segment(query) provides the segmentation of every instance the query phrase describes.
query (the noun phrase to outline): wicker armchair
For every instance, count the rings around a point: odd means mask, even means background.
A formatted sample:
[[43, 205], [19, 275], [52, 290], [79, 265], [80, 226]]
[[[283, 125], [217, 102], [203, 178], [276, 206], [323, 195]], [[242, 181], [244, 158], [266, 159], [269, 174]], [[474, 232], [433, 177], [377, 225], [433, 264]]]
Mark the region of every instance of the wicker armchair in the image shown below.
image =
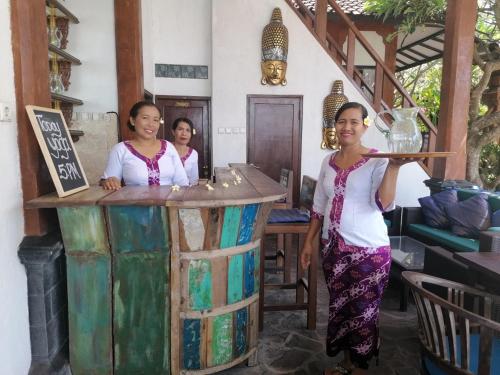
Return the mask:
[[[461, 284], [420, 273], [406, 271], [402, 273], [403, 281], [408, 284], [414, 297], [419, 319], [419, 334], [422, 350], [422, 365], [424, 374], [496, 375], [500, 374], [500, 323], [491, 320], [492, 313], [500, 301], [498, 297]], [[447, 298], [443, 299], [428, 290], [442, 289]]]

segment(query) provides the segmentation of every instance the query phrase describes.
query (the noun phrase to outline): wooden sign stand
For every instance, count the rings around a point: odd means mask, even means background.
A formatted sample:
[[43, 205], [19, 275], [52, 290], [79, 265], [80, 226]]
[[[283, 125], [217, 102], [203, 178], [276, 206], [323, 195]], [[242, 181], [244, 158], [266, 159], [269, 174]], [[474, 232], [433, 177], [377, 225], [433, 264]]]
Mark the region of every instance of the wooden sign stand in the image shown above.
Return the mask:
[[89, 188], [89, 184], [77, 154], [68, 129], [61, 111], [56, 109], [27, 105], [26, 109], [49, 171], [59, 197], [64, 197]]

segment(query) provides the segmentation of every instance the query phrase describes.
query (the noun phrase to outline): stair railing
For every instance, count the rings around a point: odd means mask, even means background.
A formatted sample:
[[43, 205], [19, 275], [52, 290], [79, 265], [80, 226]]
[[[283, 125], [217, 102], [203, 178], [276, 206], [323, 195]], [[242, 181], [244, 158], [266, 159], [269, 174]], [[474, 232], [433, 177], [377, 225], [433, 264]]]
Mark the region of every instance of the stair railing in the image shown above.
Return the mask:
[[[314, 14], [301, 0], [285, 0], [291, 7], [303, 22], [320, 44], [344, 72], [371, 104], [376, 112], [391, 108], [394, 103], [386, 103], [383, 98], [384, 82], [389, 83], [393, 87], [396, 94], [400, 99], [399, 106], [404, 107], [416, 107], [417, 105], [411, 96], [401, 84], [394, 74], [386, 65], [383, 60], [351, 20], [334, 0], [316, 0], [316, 10]], [[373, 88], [364, 78], [362, 72], [354, 66], [356, 41], [362, 46], [375, 63], [375, 76]], [[327, 26], [328, 22], [328, 6], [330, 6], [347, 28], [347, 47], [346, 52], [328, 32]], [[424, 143], [422, 147], [422, 152], [435, 151], [437, 131], [436, 127], [423, 112], [419, 111], [418, 118], [428, 130], [428, 134], [424, 134]], [[432, 169], [432, 159], [427, 159], [421, 165], [430, 176]]]

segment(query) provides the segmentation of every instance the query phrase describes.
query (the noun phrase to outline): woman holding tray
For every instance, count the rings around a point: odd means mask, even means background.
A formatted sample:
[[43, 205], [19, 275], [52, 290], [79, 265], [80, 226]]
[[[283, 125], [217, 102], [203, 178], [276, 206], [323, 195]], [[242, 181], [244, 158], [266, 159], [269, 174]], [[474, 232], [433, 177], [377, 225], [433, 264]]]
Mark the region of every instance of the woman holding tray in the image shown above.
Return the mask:
[[111, 149], [107, 165], [100, 183], [104, 189], [116, 190], [121, 188], [123, 179], [125, 185], [171, 185], [188, 186], [189, 182], [181, 161], [174, 145], [165, 140], [160, 140], [156, 138], [160, 125], [161, 113], [158, 107], [150, 102], [142, 101], [137, 103], [131, 108], [128, 126], [134, 133], [134, 138], [129, 141], [120, 142]]
[[335, 128], [341, 149], [325, 158], [322, 164], [315, 193], [310, 225], [301, 254], [301, 265], [305, 269], [309, 266], [313, 239], [321, 227], [322, 257], [323, 270], [330, 296], [328, 329], [326, 346], [328, 355], [333, 357], [342, 351], [345, 357], [335, 368], [325, 370], [324, 374], [330, 375], [349, 374], [365, 374], [370, 359], [379, 353], [378, 316], [382, 295], [388, 281], [390, 266], [390, 244], [382, 212], [393, 209], [397, 178], [400, 166], [417, 159], [396, 159], [370, 158], [367, 154], [378, 152], [361, 145], [361, 138], [369, 125], [366, 108], [359, 103], [348, 102], [339, 109], [335, 117]]

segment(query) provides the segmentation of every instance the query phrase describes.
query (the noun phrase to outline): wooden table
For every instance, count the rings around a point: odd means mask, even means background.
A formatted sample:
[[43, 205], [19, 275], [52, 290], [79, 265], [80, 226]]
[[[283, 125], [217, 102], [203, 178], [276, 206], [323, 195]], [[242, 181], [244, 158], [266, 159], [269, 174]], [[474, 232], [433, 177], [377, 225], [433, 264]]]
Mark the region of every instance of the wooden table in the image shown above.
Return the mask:
[[500, 253], [496, 252], [455, 252], [453, 256], [456, 259], [467, 265], [471, 270], [475, 272], [475, 282], [483, 285], [490, 291], [496, 294], [500, 294]]
[[28, 202], [29, 208], [57, 208], [66, 254], [67, 268], [70, 364], [73, 374], [208, 374], [220, 371], [256, 357], [258, 330], [258, 310], [260, 283], [260, 244], [267, 218], [274, 201], [284, 197], [286, 192], [279, 184], [252, 167], [216, 168], [216, 182], [211, 190], [204, 185], [181, 188], [177, 192], [169, 186], [127, 186], [115, 192], [96, 187], [59, 199], [55, 193]]
[[401, 282], [400, 299], [400, 311], [404, 312], [407, 311], [409, 290], [409, 286], [402, 281], [402, 272], [407, 271], [416, 271], [421, 272], [424, 267], [425, 245], [422, 243], [408, 236], [391, 236], [390, 240], [392, 264], [391, 267], [391, 275], [393, 275]]

